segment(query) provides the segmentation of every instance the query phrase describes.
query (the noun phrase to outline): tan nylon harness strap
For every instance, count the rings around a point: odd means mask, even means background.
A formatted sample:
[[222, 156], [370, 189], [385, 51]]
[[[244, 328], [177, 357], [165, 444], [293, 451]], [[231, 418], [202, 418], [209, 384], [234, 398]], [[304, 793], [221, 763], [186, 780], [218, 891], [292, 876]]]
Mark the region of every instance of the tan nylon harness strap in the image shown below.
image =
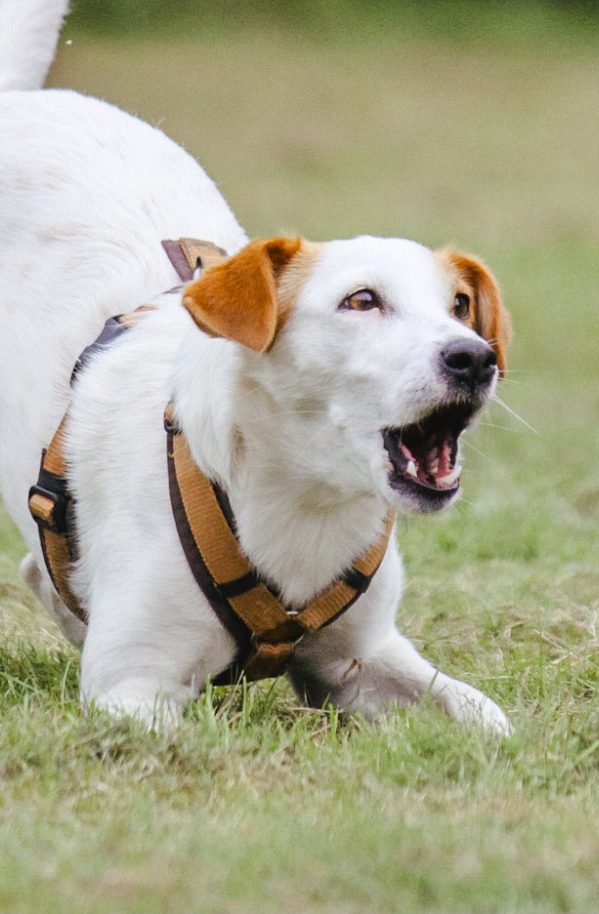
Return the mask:
[[193, 459], [185, 437], [174, 425], [172, 404], [165, 411], [165, 427], [167, 434], [167, 458], [170, 496], [178, 534], [189, 566], [198, 584], [222, 624], [236, 640], [238, 647], [238, 661], [215, 681], [220, 685], [236, 681], [242, 673], [250, 680], [276, 676], [283, 672], [292, 656], [295, 644], [304, 632], [285, 612], [270, 591], [256, 579], [255, 572], [243, 555], [222, 511], [213, 484], [201, 471]]
[[43, 451], [38, 484], [31, 489], [29, 495], [29, 509], [38, 525], [41, 546], [47, 569], [53, 584], [64, 603], [81, 621], [86, 622], [87, 618], [85, 611], [71, 589], [69, 581], [69, 576], [73, 559], [73, 540], [68, 534], [68, 520], [67, 515], [70, 508], [70, 500], [66, 487], [66, 470], [63, 453], [65, 427], [68, 419], [68, 412], [63, 419], [48, 448]]

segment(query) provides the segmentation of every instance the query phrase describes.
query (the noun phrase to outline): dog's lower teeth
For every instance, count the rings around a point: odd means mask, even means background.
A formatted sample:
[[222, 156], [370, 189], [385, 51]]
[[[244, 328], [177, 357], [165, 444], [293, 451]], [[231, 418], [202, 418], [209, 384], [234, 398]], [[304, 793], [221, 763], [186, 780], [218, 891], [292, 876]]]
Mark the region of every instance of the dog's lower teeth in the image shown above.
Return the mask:
[[460, 465], [456, 465], [452, 471], [446, 475], [438, 479], [438, 483], [444, 486], [450, 486], [454, 484], [460, 477], [462, 471], [462, 467]]
[[389, 475], [391, 487], [401, 491], [401, 480], [410, 481], [410, 492], [416, 487], [424, 498], [434, 499], [433, 492], [439, 493], [439, 502], [451, 500], [459, 485], [462, 469], [458, 463], [458, 437], [468, 418], [468, 409], [455, 406], [444, 410], [433, 411], [424, 421], [404, 427], [390, 426], [382, 430], [384, 445], [387, 450], [393, 468]]

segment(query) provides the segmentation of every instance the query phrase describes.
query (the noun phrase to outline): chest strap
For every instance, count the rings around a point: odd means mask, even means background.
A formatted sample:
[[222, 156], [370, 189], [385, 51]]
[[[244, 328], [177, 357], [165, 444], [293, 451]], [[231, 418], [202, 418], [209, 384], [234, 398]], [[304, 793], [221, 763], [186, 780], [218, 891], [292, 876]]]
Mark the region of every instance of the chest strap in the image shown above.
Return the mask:
[[193, 459], [186, 438], [174, 422], [173, 407], [170, 403], [165, 412], [170, 497], [179, 537], [192, 573], [221, 622], [239, 644], [238, 656], [233, 668], [227, 672], [227, 681], [235, 681], [241, 671], [250, 680], [276, 676], [282, 673], [292, 658], [296, 645], [307, 634], [315, 632], [331, 623], [343, 613], [366, 591], [386, 552], [394, 520], [393, 511], [387, 515], [382, 536], [342, 576], [298, 612], [286, 608], [278, 594], [262, 580], [241, 550], [236, 535], [234, 518], [226, 495], [220, 487], [205, 476]]
[[[169, 403], [165, 413], [169, 489], [173, 513], [182, 547], [194, 577], [221, 622], [238, 643], [237, 655], [233, 665], [214, 681], [217, 685], [237, 681], [241, 673], [251, 680], [281, 675], [290, 661], [297, 644], [305, 636], [333, 622], [366, 591], [386, 552], [394, 520], [392, 512], [386, 517], [384, 530], [376, 543], [330, 586], [299, 611], [286, 608], [277, 592], [262, 579], [241, 551], [236, 534], [235, 521], [225, 492], [203, 474], [193, 459], [185, 437], [174, 422], [173, 407]], [[47, 449], [43, 450], [39, 479], [29, 492], [29, 510], [38, 527], [43, 555], [52, 583], [65, 604], [82, 622], [87, 622], [87, 613], [71, 589], [70, 573], [77, 554], [72, 501], [68, 488], [64, 451], [65, 428], [68, 420], [67, 412]], [[221, 261], [227, 254], [212, 244], [191, 239], [161, 243], [183, 281], [191, 280], [197, 267], [206, 268]], [[153, 306], [145, 306], [131, 313], [109, 319], [98, 339], [81, 354], [73, 370], [72, 381], [94, 354], [139, 322]]]

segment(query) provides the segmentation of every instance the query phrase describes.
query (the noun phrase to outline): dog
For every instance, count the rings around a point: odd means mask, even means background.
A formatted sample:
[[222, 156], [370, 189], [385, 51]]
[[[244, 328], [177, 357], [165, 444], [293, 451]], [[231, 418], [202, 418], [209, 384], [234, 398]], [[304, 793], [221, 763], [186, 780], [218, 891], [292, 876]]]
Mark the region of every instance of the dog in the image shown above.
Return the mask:
[[[71, 640], [82, 645], [81, 702], [136, 716], [153, 726], [160, 715], [176, 720], [187, 703], [234, 661], [237, 644], [194, 579], [178, 535], [167, 486], [163, 413], [169, 399], [196, 465], [227, 494], [241, 551], [259, 577], [276, 591], [292, 616], [330, 585], [379, 538], [389, 512], [433, 513], [453, 504], [460, 492], [459, 438], [488, 402], [504, 370], [510, 323], [494, 277], [480, 259], [448, 249], [436, 252], [408, 239], [363, 237], [320, 243], [286, 237], [249, 242], [220, 193], [198, 164], [163, 133], [106, 103], [65, 90], [32, 90], [31, 81], [41, 83], [55, 46], [65, 4], [60, 0], [21, 0], [21, 43], [38, 47], [35, 68], [13, 59], [0, 101], [2, 135], [11, 139], [0, 148], [0, 348], [0, 408], [3, 421], [0, 482], [5, 503], [29, 550], [21, 566], [25, 579]], [[508, 719], [489, 696], [436, 670], [396, 628], [395, 616], [403, 585], [402, 564], [393, 538], [369, 586], [337, 620], [300, 640], [286, 671], [301, 700], [375, 718], [394, 706], [413, 704], [427, 694], [450, 716], [501, 734], [509, 733]], [[65, 455], [75, 510], [78, 553], [70, 584], [88, 613], [85, 623], [71, 613], [52, 585], [26, 499], [41, 457], [68, 408]], [[224, 250], [228, 257], [182, 287], [160, 241], [184, 236], [208, 240]], [[72, 367], [109, 318], [149, 302], [155, 307], [136, 326], [90, 359], [70, 387]], [[53, 19], [42, 47], [26, 30], [42, 9]]]

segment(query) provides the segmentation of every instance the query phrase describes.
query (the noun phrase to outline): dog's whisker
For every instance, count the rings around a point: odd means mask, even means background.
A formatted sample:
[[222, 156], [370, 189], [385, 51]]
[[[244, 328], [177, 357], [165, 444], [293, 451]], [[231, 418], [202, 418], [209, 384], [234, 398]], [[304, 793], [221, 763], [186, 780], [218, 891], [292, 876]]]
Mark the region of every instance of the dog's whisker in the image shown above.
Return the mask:
[[487, 461], [494, 462], [499, 462], [496, 459], [482, 451], [478, 448], [469, 440], [463, 440], [462, 445], [465, 449], [469, 449]]
[[502, 386], [508, 385], [512, 386], [525, 387], [530, 386], [527, 379], [524, 380], [509, 377], [502, 379]]
[[510, 407], [495, 393], [492, 398], [493, 402], [498, 404], [508, 412], [512, 416], [517, 420], [523, 424], [528, 430], [538, 435], [538, 431], [532, 426], [522, 417], [517, 413]]
[[505, 426], [495, 423], [482, 421], [478, 423], [478, 427], [491, 428], [508, 432], [522, 434], [523, 432], [522, 428], [517, 428]]

